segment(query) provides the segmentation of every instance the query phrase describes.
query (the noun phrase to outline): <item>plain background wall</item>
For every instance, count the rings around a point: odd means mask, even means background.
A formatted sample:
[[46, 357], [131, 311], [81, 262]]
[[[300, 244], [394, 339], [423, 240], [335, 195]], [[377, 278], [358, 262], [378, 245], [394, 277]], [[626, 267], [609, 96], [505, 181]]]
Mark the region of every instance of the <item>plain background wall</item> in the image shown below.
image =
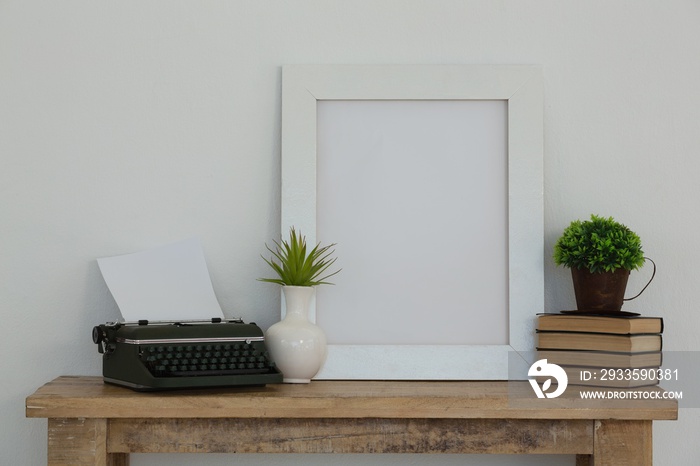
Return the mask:
[[[278, 319], [279, 299], [277, 288], [254, 280], [267, 271], [259, 256], [267, 242], [279, 235], [280, 66], [287, 63], [414, 64], [542, 64], [544, 72], [545, 106], [545, 203], [546, 309], [552, 311], [574, 305], [568, 270], [555, 268], [549, 259], [554, 241], [571, 220], [595, 213], [614, 216], [641, 235], [646, 251], [660, 266], [654, 285], [629, 308], [665, 317], [667, 350], [699, 350], [697, 301], [698, 259], [700, 144], [700, 2], [693, 0], [560, 1], [474, 0], [120, 1], [72, 1], [0, 0], [0, 323], [0, 464], [5, 466], [46, 464], [46, 421], [24, 418], [24, 399], [40, 385], [61, 374], [99, 375], [102, 363], [89, 335], [93, 325], [117, 318], [117, 309], [98, 271], [94, 258], [131, 252], [192, 236], [201, 237], [217, 297], [228, 316], [240, 315], [266, 328]], [[419, 464], [456, 465], [574, 464], [572, 457], [522, 458], [439, 456], [242, 457], [223, 455], [165, 457], [134, 455], [133, 465]], [[654, 442], [655, 465], [675, 465], [700, 463], [698, 410], [683, 409], [677, 422], [656, 422]], [[639, 289], [649, 270], [633, 274], [629, 289]]]

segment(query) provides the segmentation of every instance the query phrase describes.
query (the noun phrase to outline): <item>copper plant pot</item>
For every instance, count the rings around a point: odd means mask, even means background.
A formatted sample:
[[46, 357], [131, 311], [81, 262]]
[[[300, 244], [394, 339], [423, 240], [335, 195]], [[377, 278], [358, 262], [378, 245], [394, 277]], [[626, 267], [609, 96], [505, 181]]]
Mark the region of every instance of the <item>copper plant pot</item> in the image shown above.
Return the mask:
[[623, 303], [625, 292], [630, 271], [625, 269], [617, 269], [613, 272], [592, 273], [587, 269], [579, 269], [575, 267], [571, 269], [575, 295], [578, 311], [620, 311]]

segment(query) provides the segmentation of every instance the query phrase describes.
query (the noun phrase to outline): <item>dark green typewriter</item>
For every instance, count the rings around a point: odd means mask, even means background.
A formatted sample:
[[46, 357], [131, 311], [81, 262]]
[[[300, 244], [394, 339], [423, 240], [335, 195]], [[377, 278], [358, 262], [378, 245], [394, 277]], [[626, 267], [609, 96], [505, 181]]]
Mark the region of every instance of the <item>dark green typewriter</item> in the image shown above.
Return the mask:
[[263, 331], [253, 323], [246, 324], [240, 319], [222, 319], [216, 318], [209, 321], [146, 321], [106, 323], [93, 328], [93, 339], [103, 357], [103, 377], [105, 382], [124, 386], [139, 391], [148, 391], [172, 389], [251, 385], [264, 385], [270, 383], [281, 383], [283, 377], [265, 348]]

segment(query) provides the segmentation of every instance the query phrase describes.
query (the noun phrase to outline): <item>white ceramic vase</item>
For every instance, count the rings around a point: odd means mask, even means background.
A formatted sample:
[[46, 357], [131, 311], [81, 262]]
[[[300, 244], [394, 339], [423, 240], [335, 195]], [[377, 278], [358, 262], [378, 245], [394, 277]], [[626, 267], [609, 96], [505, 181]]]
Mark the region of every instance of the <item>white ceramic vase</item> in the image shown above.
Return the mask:
[[266, 333], [266, 345], [273, 359], [283, 375], [283, 382], [288, 383], [308, 383], [318, 372], [325, 361], [327, 344], [325, 335], [321, 328], [309, 321], [309, 305], [315, 294], [315, 288], [300, 286], [282, 286], [286, 307], [286, 315], [281, 321], [271, 326]]

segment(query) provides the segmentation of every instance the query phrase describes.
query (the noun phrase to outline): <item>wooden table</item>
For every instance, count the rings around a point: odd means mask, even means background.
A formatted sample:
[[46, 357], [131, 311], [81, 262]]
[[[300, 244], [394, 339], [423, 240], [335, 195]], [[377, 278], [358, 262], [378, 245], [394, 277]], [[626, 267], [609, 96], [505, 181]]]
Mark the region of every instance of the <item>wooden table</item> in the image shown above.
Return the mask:
[[141, 393], [103, 383], [101, 377], [60, 377], [40, 388], [26, 399], [26, 416], [48, 419], [48, 465], [128, 466], [130, 452], [325, 453], [474, 453], [507, 454], [576, 454], [576, 465], [652, 465], [652, 420], [677, 420], [677, 403], [671, 400], [655, 401], [618, 401], [609, 406], [566, 395], [555, 399], [537, 399], [528, 382], [315, 381], [308, 385], [281, 384], [256, 387]]

